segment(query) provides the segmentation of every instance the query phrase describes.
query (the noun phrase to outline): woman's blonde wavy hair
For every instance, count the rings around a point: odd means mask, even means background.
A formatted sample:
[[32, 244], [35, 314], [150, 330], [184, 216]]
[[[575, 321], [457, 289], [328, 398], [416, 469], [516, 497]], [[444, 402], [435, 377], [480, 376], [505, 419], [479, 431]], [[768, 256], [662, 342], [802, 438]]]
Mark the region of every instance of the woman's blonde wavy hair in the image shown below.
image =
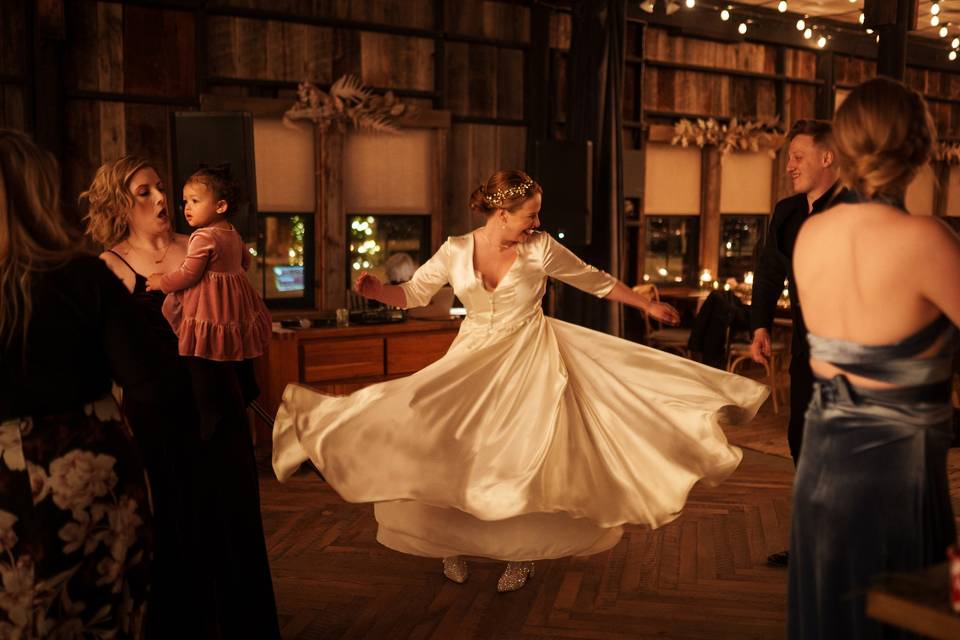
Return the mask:
[[848, 95], [835, 116], [833, 134], [838, 156], [838, 172], [843, 183], [869, 199], [880, 195], [900, 200], [917, 173], [930, 159], [936, 144], [936, 129], [925, 100], [918, 92], [894, 80], [881, 77], [862, 83]]
[[32, 313], [31, 286], [36, 274], [60, 266], [82, 252], [82, 237], [79, 231], [66, 222], [60, 210], [59, 167], [53, 155], [40, 148], [23, 132], [0, 128], [0, 345], [9, 346], [16, 337], [18, 326], [24, 345]]
[[156, 166], [144, 157], [128, 155], [111, 162], [104, 163], [97, 171], [88, 189], [80, 194], [79, 198], [81, 205], [85, 200], [88, 208], [85, 219], [87, 223], [86, 234], [98, 243], [108, 248], [113, 246], [124, 240], [129, 233], [128, 212], [135, 204], [130, 188], [130, 182], [135, 174], [143, 168], [152, 168]]

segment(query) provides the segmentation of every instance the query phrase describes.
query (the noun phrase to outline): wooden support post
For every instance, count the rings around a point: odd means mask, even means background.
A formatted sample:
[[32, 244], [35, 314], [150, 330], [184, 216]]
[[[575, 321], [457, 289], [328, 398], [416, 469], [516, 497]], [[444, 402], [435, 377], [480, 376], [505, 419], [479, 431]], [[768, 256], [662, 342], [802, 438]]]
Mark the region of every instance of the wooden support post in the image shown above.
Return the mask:
[[702, 151], [701, 188], [701, 226], [700, 263], [701, 269], [709, 269], [714, 276], [718, 275], [719, 259], [720, 231], [720, 212], [721, 160], [720, 153], [717, 147], [709, 146]]
[[877, 74], [903, 81], [905, 75], [907, 52], [907, 33], [917, 27], [918, 0], [865, 0], [864, 6], [865, 24], [876, 30], [879, 37]]

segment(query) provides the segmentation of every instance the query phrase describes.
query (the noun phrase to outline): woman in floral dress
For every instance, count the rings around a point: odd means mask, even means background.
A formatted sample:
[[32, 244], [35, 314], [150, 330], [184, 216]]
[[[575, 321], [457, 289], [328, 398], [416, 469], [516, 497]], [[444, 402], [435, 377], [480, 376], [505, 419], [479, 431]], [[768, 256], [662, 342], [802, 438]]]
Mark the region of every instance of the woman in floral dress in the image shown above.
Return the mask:
[[112, 378], [121, 383], [126, 394], [154, 404], [159, 413], [172, 385], [155, 373], [169, 370], [155, 350], [128, 292], [97, 257], [82, 254], [80, 235], [59, 213], [59, 176], [55, 160], [18, 131], [0, 130], [0, 638], [136, 638], [142, 635], [150, 579], [152, 538], [150, 499], [140, 455], [110, 393]]

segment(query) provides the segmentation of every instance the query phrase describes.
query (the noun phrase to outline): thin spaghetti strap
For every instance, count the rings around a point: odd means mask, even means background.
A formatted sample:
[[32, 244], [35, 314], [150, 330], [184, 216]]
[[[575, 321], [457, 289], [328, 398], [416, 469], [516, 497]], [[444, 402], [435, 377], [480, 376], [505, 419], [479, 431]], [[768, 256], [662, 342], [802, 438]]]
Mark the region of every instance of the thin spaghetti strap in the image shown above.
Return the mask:
[[108, 252], [113, 254], [119, 259], [133, 272], [135, 276], [141, 276], [121, 255], [117, 252], [112, 249], [109, 249]]

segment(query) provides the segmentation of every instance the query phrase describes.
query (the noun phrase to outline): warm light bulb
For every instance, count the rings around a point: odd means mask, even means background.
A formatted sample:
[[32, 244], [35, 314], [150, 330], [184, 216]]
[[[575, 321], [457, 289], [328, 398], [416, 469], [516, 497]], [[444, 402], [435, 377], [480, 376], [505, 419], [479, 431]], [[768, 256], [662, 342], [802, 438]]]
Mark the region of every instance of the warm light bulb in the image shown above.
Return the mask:
[[956, 49], [960, 48], [960, 37], [956, 37], [952, 40], [951, 45], [952, 49]]
[[747, 30], [747, 24], [742, 22], [741, 22], [738, 27], [738, 31], [741, 35], [746, 34]]
[[865, 14], [862, 12], [861, 12], [858, 17], [858, 21], [861, 25], [865, 23]]
[[819, 48], [823, 48], [826, 46], [827, 42], [827, 38], [823, 36], [820, 36], [817, 41], [817, 45]]
[[796, 22], [796, 27], [798, 31], [803, 31], [805, 28], [805, 23], [804, 19], [798, 19], [797, 24]]
[[930, 11], [931, 15], [936, 16], [940, 14], [940, 7], [939, 3], [935, 2], [931, 5], [931, 7]]
[[939, 17], [937, 15], [933, 15], [930, 20], [930, 25], [935, 27], [939, 25], [940, 21]]
[[730, 11], [726, 9], [722, 9], [720, 13], [720, 19], [724, 21], [728, 21], [730, 17]]
[[806, 28], [803, 33], [803, 37], [808, 40], [812, 38], [813, 33], [811, 29], [810, 28]]
[[779, 12], [783, 13], [787, 11], [788, 5], [787, 1], [785, 0], [780, 0], [777, 7]]
[[938, 33], [941, 38], [945, 38], [948, 34], [948, 29], [946, 25], [942, 25], [944, 26], [941, 26]]
[[955, 50], [951, 50], [948, 55], [949, 60], [954, 62], [957, 58], [957, 51]]
[[695, 7], [696, 1], [694, 0], [685, 0], [685, 5], [686, 7], [691, 9]]
[[874, 33], [873, 29], [867, 27], [866, 32], [869, 35]]

